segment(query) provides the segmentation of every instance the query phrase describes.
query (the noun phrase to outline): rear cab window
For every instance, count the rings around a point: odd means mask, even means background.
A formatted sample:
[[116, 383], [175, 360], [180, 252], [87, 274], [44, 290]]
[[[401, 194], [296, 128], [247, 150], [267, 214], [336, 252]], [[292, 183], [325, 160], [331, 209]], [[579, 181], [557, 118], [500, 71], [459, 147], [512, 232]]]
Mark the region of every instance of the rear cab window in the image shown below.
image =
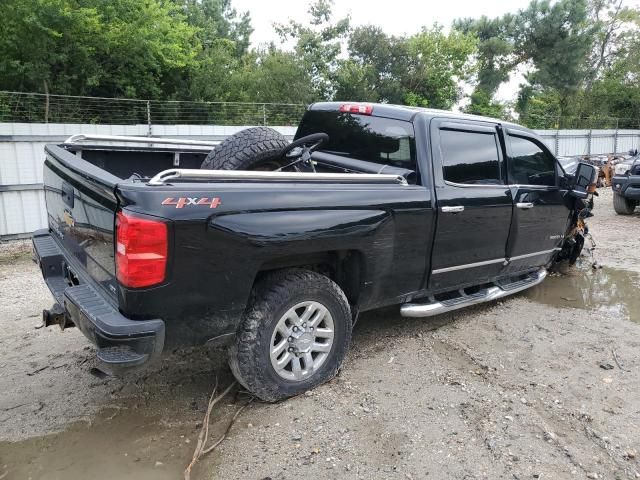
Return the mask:
[[402, 120], [334, 111], [314, 110], [309, 110], [304, 116], [295, 136], [296, 139], [315, 133], [323, 132], [329, 135], [329, 141], [323, 145], [320, 151], [342, 156], [348, 158], [397, 167], [416, 171], [416, 150], [414, 129], [412, 123]]

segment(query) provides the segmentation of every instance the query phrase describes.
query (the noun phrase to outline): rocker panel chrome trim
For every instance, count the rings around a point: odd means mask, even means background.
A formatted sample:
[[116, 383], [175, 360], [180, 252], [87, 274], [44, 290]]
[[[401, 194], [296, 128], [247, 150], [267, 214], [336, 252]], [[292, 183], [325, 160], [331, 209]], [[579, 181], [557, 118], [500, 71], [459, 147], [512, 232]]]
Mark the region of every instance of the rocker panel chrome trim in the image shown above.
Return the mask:
[[553, 249], [526, 254], [512, 257], [507, 260], [510, 262], [516, 260], [518, 260], [537, 256], [552, 253], [561, 250], [561, 249], [562, 248], [558, 247]]
[[498, 263], [503, 263], [507, 260], [504, 258], [499, 258], [501, 259], [496, 259], [467, 264], [458, 265], [439, 269], [432, 270], [432, 274], [438, 274], [465, 269], [478, 267]]

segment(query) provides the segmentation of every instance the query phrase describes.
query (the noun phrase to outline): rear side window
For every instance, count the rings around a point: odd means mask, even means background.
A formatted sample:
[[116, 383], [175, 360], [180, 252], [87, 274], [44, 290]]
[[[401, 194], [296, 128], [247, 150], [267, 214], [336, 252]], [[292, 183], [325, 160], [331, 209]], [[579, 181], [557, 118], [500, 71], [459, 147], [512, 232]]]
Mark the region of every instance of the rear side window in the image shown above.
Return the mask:
[[489, 133], [441, 129], [440, 134], [440, 143], [443, 165], [444, 180], [460, 184], [501, 184], [500, 164], [499, 160], [498, 147], [495, 134]]
[[507, 168], [510, 184], [555, 186], [556, 182], [555, 159], [532, 141], [526, 138], [508, 135], [510, 147], [510, 155]]
[[306, 113], [296, 133], [296, 139], [310, 134], [322, 132], [329, 135], [329, 142], [322, 146], [321, 151], [359, 160], [394, 166], [412, 170], [416, 170], [416, 159], [415, 138], [413, 126], [410, 122], [392, 119], [332, 111], [317, 111], [311, 110]]

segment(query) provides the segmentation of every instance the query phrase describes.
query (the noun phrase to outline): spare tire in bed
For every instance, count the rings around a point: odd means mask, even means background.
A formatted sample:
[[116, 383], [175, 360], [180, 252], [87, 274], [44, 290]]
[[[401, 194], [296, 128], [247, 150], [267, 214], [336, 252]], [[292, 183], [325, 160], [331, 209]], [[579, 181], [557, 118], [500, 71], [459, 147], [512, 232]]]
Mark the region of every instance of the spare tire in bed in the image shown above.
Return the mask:
[[266, 127], [253, 127], [241, 131], [225, 139], [209, 153], [201, 165], [201, 169], [244, 170], [273, 170], [281, 166], [282, 161], [279, 157], [280, 152], [289, 143], [283, 135], [273, 129]]

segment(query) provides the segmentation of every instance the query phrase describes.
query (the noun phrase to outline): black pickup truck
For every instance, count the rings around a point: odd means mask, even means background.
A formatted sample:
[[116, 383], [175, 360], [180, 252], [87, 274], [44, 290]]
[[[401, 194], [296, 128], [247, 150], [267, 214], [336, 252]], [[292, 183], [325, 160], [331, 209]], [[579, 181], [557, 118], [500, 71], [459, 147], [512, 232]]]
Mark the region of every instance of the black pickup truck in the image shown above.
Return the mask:
[[240, 383], [257, 396], [270, 402], [298, 394], [334, 376], [346, 353], [358, 312], [396, 304], [405, 317], [425, 317], [510, 295], [541, 282], [553, 261], [576, 257], [581, 248], [581, 219], [595, 174], [593, 167], [582, 163], [574, 175], [567, 175], [539, 137], [524, 127], [495, 120], [441, 111], [386, 105], [350, 103], [319, 103], [308, 107], [292, 144], [274, 130], [259, 126], [240, 132], [211, 149], [210, 142], [78, 135], [59, 145], [46, 145], [44, 179], [49, 228], [33, 233], [34, 257], [57, 303], [43, 314], [46, 325], [76, 326], [97, 346], [97, 357], [112, 371], [134, 367], [157, 357], [168, 345], [204, 343], [229, 345], [230, 367]]

